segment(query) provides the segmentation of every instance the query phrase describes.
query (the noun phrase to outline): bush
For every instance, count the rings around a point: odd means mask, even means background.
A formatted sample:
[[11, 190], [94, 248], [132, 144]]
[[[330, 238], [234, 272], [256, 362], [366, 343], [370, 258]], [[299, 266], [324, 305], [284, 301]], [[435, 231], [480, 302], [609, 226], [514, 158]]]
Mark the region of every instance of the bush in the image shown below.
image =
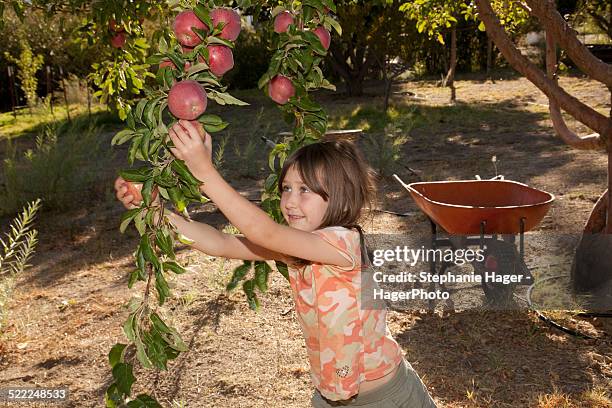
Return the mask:
[[100, 136], [100, 130], [95, 121], [81, 120], [59, 126], [50, 124], [42, 133], [37, 136], [35, 149], [28, 149], [21, 157], [17, 157], [16, 150], [8, 140], [7, 158], [3, 161], [3, 173], [0, 179], [0, 215], [13, 214], [27, 202], [40, 198], [44, 201], [45, 208], [62, 210], [81, 204], [93, 197], [93, 189], [101, 171], [109, 167], [112, 159], [109, 141]]

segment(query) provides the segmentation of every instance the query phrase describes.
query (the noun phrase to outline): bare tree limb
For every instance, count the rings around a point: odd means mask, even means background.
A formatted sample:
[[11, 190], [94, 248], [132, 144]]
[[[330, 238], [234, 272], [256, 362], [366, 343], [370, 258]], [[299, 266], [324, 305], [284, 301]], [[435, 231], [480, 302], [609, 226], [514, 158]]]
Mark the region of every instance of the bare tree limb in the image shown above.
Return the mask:
[[[598, 133], [585, 136], [580, 136], [570, 130], [567, 126], [561, 114], [561, 111], [557, 103], [551, 98], [549, 98], [549, 110], [554, 129], [559, 137], [567, 144], [575, 148], [583, 150], [588, 150], [605, 149], [605, 143]], [[546, 31], [546, 66], [548, 78], [556, 82], [556, 71], [557, 67], [556, 48], [555, 40], [551, 31]]]
[[596, 111], [566, 92], [552, 80], [548, 79], [546, 75], [517, 50], [500, 23], [498, 18], [494, 12], [489, 1], [485, 0], [476, 0], [480, 17], [485, 24], [487, 31], [500, 51], [513, 68], [526, 77], [545, 94], [562, 108], [579, 121], [600, 134], [605, 138], [610, 138], [612, 134], [612, 120]]
[[532, 10], [532, 12], [540, 21], [547, 31], [552, 33], [556, 41], [568, 54], [572, 60], [585, 74], [609, 87], [612, 86], [612, 65], [605, 63], [593, 55], [584, 44], [579, 41], [576, 35], [572, 35], [573, 30], [549, 1], [535, 0], [526, 0]]

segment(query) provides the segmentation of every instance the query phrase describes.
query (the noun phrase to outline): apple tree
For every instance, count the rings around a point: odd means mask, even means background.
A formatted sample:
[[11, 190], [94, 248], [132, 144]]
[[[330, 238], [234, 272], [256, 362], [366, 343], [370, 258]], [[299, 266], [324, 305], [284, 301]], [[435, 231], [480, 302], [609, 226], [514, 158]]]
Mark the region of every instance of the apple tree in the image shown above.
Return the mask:
[[[612, 213], [609, 208], [612, 201], [612, 112], [607, 116], [597, 111], [573, 96], [561, 87], [556, 81], [556, 47], [562, 48], [581, 71], [593, 79], [605, 85], [612, 92], [612, 66], [595, 57], [577, 37], [576, 33], [556, 9], [554, 1], [527, 0], [524, 9], [537, 18], [545, 30], [547, 47], [546, 58], [546, 72], [542, 71], [521, 54], [509, 37], [489, 0], [476, 0], [479, 18], [484, 22], [487, 31], [509, 64], [541, 90], [548, 97], [549, 110], [554, 128], [558, 136], [568, 145], [580, 150], [600, 150], [608, 153], [608, 185], [595, 205], [588, 220], [585, 225], [582, 237], [577, 247], [572, 269], [573, 288], [577, 291], [587, 291], [612, 286], [612, 258], [609, 254], [612, 250]], [[561, 114], [562, 109], [596, 133], [586, 135], [578, 135], [568, 128]]]

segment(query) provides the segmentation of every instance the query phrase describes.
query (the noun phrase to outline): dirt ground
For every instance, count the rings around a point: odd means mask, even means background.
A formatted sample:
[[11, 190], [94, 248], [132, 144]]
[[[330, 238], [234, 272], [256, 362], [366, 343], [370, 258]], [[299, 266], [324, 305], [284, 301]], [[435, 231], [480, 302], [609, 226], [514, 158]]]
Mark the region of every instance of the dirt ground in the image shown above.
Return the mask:
[[[67, 407], [103, 407], [103, 394], [111, 379], [107, 356], [112, 344], [126, 341], [121, 328], [127, 316], [127, 301], [142, 291], [142, 286], [127, 290], [127, 277], [133, 266], [132, 254], [137, 244], [137, 232], [130, 230], [123, 235], [118, 230], [122, 207], [114, 201], [111, 182], [115, 169], [110, 169], [100, 190], [101, 200], [63, 214], [43, 214], [36, 223], [41, 236], [32, 267], [19, 278], [9, 309], [8, 326], [0, 338], [0, 387], [67, 387], [71, 393]], [[440, 407], [612, 407], [612, 319], [563, 318], [565, 322], [597, 338], [590, 341], [567, 335], [541, 322], [532, 311], [490, 312], [467, 310], [455, 313], [389, 312], [389, 328]], [[573, 246], [594, 202], [606, 187], [606, 157], [600, 152], [579, 152], [566, 147], [550, 128], [545, 97], [525, 79], [498, 79], [495, 83], [466, 79], [457, 81], [458, 106], [447, 107], [448, 91], [426, 81], [398, 84], [393, 104], [415, 106], [430, 119], [426, 126], [415, 126], [403, 148], [399, 175], [407, 182], [426, 180], [471, 179], [477, 174], [488, 179], [496, 174], [490, 158], [496, 155], [499, 174], [557, 195], [552, 209], [535, 231], [568, 236], [567, 247]], [[135, 393], [147, 391], [169, 407], [307, 407], [313, 390], [304, 343], [294, 314], [288, 285], [279, 274], [274, 274], [268, 293], [261, 296], [261, 312], [250, 311], [240, 291], [226, 293], [224, 288], [237, 261], [217, 259], [182, 246], [178, 258], [189, 265], [191, 272], [172, 280], [174, 294], [163, 311], [165, 318], [179, 329], [191, 350], [170, 363], [167, 373], [138, 372]], [[397, 181], [382, 178], [379, 209], [364, 226], [368, 233], [402, 233], [429, 228], [427, 221]], [[610, 95], [600, 84], [579, 78], [562, 78], [561, 84], [600, 111], [609, 112]], [[262, 177], [239, 177], [231, 167], [227, 178], [248, 198], [258, 199]], [[194, 219], [222, 228], [227, 222], [212, 204], [191, 208]], [[351, 110], [382, 102], [380, 95], [348, 100], [329, 95], [323, 102]], [[527, 250], [526, 263], [537, 269], [552, 249], [535, 241]], [[257, 105], [245, 110], [245, 126], [234, 131], [233, 138], [248, 137], [248, 120], [257, 112]], [[117, 168], [125, 167], [125, 150], [117, 149]], [[588, 130], [570, 121], [570, 127], [584, 134]]]

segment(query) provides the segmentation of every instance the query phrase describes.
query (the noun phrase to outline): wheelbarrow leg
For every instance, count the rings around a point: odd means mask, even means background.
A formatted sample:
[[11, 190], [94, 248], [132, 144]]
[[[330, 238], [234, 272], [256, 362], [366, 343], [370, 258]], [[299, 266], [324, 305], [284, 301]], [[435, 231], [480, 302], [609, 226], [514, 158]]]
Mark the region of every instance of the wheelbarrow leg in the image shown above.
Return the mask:
[[[437, 247], [437, 226], [434, 221], [430, 217], [431, 235], [431, 246], [434, 251]], [[436, 264], [435, 257], [431, 257], [429, 264], [430, 264], [430, 272], [432, 276], [436, 274]], [[428, 311], [434, 311], [435, 307], [435, 304], [434, 300], [430, 299], [428, 301]], [[435, 288], [435, 284], [430, 281], [428, 289], [429, 291], [433, 292]]]

